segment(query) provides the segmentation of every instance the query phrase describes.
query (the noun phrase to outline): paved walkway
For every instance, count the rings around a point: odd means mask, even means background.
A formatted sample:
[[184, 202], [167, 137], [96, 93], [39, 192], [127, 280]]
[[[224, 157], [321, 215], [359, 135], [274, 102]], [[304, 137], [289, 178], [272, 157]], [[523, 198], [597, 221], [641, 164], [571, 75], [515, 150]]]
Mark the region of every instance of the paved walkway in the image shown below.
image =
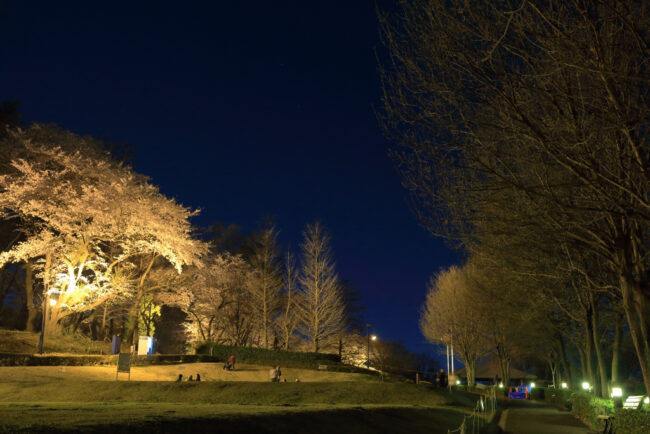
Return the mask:
[[592, 434], [597, 432], [588, 428], [568, 412], [564, 411], [560, 411], [555, 408], [541, 403], [528, 401], [522, 401], [518, 402], [513, 402], [511, 406], [503, 412], [499, 424], [505, 433], [510, 434]]

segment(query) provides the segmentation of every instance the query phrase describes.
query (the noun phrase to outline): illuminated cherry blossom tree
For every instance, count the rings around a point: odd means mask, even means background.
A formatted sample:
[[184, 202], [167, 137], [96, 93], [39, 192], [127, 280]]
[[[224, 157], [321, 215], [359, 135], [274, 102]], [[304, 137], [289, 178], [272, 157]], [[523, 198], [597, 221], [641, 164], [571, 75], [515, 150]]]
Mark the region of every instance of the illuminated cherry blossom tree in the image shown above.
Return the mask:
[[[0, 208], [4, 219], [19, 219], [25, 239], [0, 255], [0, 266], [12, 262], [22, 262], [35, 259], [39, 270], [36, 277], [42, 280], [46, 294], [56, 301], [47, 318], [47, 327], [54, 327], [65, 317], [76, 312], [88, 311], [115, 297], [132, 297], [136, 319], [146, 279], [156, 259], [161, 257], [180, 273], [184, 265], [195, 264], [206, 250], [204, 244], [192, 238], [189, 218], [196, 213], [161, 194], [145, 177], [114, 161], [83, 139], [66, 132], [34, 126], [28, 129], [12, 131], [0, 146], [13, 150], [10, 171], [0, 177]], [[136, 258], [146, 258], [144, 267], [136, 267]]]

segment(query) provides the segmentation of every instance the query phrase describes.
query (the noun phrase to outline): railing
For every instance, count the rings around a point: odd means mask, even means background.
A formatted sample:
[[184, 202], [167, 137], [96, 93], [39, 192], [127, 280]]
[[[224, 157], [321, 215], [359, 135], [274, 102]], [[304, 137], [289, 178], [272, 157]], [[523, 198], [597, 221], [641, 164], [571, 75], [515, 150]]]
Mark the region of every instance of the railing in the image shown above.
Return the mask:
[[491, 387], [486, 395], [487, 396], [481, 396], [474, 408], [471, 415], [464, 416], [463, 421], [457, 429], [453, 430], [448, 430], [448, 434], [456, 433], [463, 434], [479, 434], [481, 429], [487, 424], [487, 419], [491, 419], [497, 409], [497, 402], [495, 388]]

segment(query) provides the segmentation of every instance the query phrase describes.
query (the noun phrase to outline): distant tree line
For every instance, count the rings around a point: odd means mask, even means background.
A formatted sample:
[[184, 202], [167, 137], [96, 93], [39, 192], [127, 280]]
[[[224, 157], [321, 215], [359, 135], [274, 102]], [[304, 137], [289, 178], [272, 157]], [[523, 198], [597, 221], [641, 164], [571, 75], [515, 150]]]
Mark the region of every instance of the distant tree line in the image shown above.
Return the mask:
[[447, 344], [452, 340], [470, 368], [489, 351], [501, 360], [505, 379], [511, 362], [533, 352], [547, 362], [556, 380], [589, 381], [599, 395], [608, 396], [610, 386], [621, 384], [621, 351], [625, 342], [631, 341], [638, 365], [646, 389], [650, 393], [650, 241], [650, 73], [650, 20], [648, 3], [638, 0], [513, 1], [461, 1], [418, 0], [400, 2], [399, 12], [379, 14], [387, 53], [381, 58], [384, 95], [383, 127], [399, 146], [393, 154], [422, 225], [467, 253], [467, 266], [442, 271], [433, 278], [422, 318], [422, 329], [430, 340]]

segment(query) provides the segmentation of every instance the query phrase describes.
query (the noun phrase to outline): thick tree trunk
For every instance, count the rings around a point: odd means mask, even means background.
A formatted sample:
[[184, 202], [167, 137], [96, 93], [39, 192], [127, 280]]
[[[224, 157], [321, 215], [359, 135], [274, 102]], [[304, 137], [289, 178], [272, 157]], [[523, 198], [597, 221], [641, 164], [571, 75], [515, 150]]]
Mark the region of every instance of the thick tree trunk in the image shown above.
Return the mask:
[[131, 346], [135, 344], [135, 336], [137, 332], [140, 312], [140, 307], [145, 294], [144, 285], [150, 271], [157, 257], [153, 254], [150, 260], [138, 283], [136, 295], [132, 304], [129, 309], [127, 320], [127, 326], [125, 334], [126, 342], [122, 342], [129, 346], [129, 351]]
[[[581, 377], [581, 381], [585, 381], [588, 377], [584, 350], [581, 345], [576, 344], [576, 349], [578, 352], [579, 357], [580, 361]], [[576, 384], [580, 382], [579, 380], [574, 386], [574, 387], [578, 386]]]
[[467, 382], [468, 386], [475, 386], [475, 382], [476, 376], [475, 378], [476, 368], [476, 361], [477, 360], [473, 359], [468, 361], [466, 369], [467, 375]]
[[567, 355], [566, 353], [564, 340], [560, 336], [559, 341], [560, 342], [559, 349], [559, 355], [561, 367], [564, 374], [564, 378], [569, 384], [573, 384], [573, 376], [569, 368], [566, 357]]
[[102, 317], [100, 328], [98, 331], [98, 340], [103, 341], [105, 340], [106, 336], [106, 327], [108, 308], [107, 304], [104, 304], [103, 308]]
[[619, 381], [619, 364], [621, 341], [622, 327], [622, 323], [623, 319], [621, 315], [617, 315], [615, 325], [615, 334], [612, 349], [611, 383], [612, 386], [618, 385]]
[[30, 259], [25, 262], [25, 281], [26, 299], [27, 317], [25, 330], [29, 332], [35, 332], [36, 328], [35, 321], [39, 313], [39, 308], [36, 307], [34, 303], [33, 269], [32, 261]]
[[641, 369], [646, 389], [646, 394], [650, 394], [650, 343], [648, 338], [648, 334], [650, 330], [650, 300], [643, 294], [641, 286], [634, 279], [631, 275], [623, 274], [620, 279], [623, 304], [628, 324]]
[[596, 326], [594, 325], [592, 328], [593, 339], [594, 343], [594, 348], [597, 360], [599, 376], [600, 378], [600, 391], [599, 396], [604, 398], [608, 396], [608, 383], [607, 370], [605, 365], [605, 361], [602, 353], [602, 349]]
[[597, 392], [600, 388], [596, 381], [594, 369], [593, 364], [593, 348], [592, 350], [593, 343], [591, 327], [591, 323], [588, 318], [585, 319], [583, 324], [585, 333], [584, 338], [584, 348], [585, 362], [587, 370], [588, 380], [590, 384], [594, 389]]
[[511, 359], [501, 347], [497, 345], [497, 351], [502, 381], [505, 387], [509, 387], [510, 381], [510, 369]]

